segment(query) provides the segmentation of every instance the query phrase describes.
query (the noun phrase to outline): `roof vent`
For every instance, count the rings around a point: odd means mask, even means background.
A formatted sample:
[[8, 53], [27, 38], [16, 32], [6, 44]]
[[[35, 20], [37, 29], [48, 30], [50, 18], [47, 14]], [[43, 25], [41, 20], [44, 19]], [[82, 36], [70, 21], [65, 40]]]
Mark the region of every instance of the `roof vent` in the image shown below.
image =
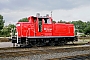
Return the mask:
[[36, 17], [40, 17], [40, 13], [38, 13], [37, 12]]
[[49, 17], [49, 14], [46, 14], [46, 17]]

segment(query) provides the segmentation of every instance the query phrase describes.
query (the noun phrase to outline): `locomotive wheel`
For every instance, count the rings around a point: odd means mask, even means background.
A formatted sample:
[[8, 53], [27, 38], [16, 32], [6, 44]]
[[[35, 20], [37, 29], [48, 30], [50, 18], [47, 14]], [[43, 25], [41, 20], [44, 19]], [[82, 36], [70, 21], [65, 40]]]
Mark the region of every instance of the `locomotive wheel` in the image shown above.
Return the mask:
[[46, 45], [42, 42], [38, 42], [34, 45], [37, 46], [43, 46]]
[[27, 45], [20, 45], [21, 48], [26, 47], [33, 47], [29, 44]]
[[58, 42], [59, 47], [60, 46], [63, 46], [65, 44], [61, 42]]
[[38, 42], [34, 45], [36, 46], [40, 46], [40, 43]]
[[37, 44], [36, 43], [32, 43], [31, 46], [33, 47], [37, 47]]
[[38, 42], [35, 41], [32, 43], [31, 44], [32, 47], [36, 47], [41, 46], [40, 42], [36, 41]]
[[43, 42], [39, 42], [39, 46], [44, 46], [44, 43]]
[[26, 44], [24, 43], [19, 46], [21, 47], [26, 47]]
[[59, 47], [60, 46], [62, 46], [66, 43], [63, 41], [62, 41], [58, 42]]
[[57, 45], [62, 46], [66, 44], [68, 42], [64, 40], [57, 43], [59, 44]]
[[59, 41], [57, 45], [61, 46], [62, 45], [61, 42], [60, 43]]
[[55, 46], [55, 42], [52, 41], [48, 44], [51, 46]]

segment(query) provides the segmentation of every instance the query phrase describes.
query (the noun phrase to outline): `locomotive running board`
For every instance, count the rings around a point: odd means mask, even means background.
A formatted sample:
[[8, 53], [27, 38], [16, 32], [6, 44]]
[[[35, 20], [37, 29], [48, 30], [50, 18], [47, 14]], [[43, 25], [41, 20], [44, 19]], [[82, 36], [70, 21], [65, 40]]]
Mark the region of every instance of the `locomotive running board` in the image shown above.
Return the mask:
[[76, 37], [74, 36], [36, 36], [34, 37], [26, 37], [29, 38], [58, 38], [69, 37]]

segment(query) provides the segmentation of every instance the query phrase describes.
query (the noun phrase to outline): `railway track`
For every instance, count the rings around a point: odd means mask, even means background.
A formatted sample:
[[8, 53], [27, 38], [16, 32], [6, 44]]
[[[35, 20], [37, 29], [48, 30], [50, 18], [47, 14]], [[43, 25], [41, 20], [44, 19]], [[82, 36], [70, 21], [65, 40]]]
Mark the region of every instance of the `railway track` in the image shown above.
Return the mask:
[[65, 48], [69, 48], [73, 47], [74, 49], [74, 47], [85, 46], [83, 45], [87, 46], [84, 44], [66, 44], [68, 45], [60, 46], [50, 46], [38, 47], [29, 48], [25, 47], [22, 48], [18, 47], [12, 47], [0, 48], [0, 52], [13, 52], [24, 51], [37, 50], [41, 50], [54, 49]]
[[[15, 48], [12, 48], [12, 47], [11, 48], [0, 48], [0, 58], [1, 60], [4, 60], [8, 58], [9, 60], [12, 58], [15, 59], [18, 58], [18, 59], [22, 59], [24, 57], [27, 59], [28, 58], [28, 59], [34, 59], [35, 58], [37, 60], [38, 56], [40, 59], [38, 59], [39, 60], [41, 59], [42, 60], [41, 58], [43, 58], [44, 57], [44, 60], [46, 56], [53, 56], [53, 58], [57, 57], [58, 55], [63, 54], [63, 53], [66, 54], [66, 53], [73, 53], [74, 52], [74, 53], [81, 52], [82, 53], [83, 51], [85, 52], [83, 54], [86, 54], [87, 53], [88, 54], [88, 51], [90, 53], [90, 45], [73, 45], [74, 46], [66, 45], [66, 46], [62, 46], [63, 47], [55, 46], [55, 47], [35, 47], [35, 48], [17, 48], [15, 47]], [[49, 57], [47, 59], [49, 59]], [[59, 56], [58, 58], [60, 58]], [[64, 55], [62, 57], [63, 57]], [[42, 57], [40, 58], [40, 57]], [[77, 55], [77, 54], [76, 54]], [[54, 55], [54, 56], [53, 55]], [[66, 55], [65, 55], [66, 56]], [[68, 55], [67, 55], [68, 56]], [[22, 58], [21, 58], [22, 57]]]
[[84, 54], [82, 55], [71, 56], [59, 58], [50, 59], [46, 59], [49, 60], [90, 60], [90, 54]]

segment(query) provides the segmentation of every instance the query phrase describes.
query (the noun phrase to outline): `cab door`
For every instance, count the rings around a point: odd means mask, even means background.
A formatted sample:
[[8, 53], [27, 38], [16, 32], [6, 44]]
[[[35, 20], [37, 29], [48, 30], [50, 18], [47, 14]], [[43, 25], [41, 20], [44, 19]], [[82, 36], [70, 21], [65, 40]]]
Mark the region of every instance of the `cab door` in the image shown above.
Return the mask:
[[37, 18], [36, 26], [35, 35], [38, 36], [43, 36], [43, 19], [41, 18]]

